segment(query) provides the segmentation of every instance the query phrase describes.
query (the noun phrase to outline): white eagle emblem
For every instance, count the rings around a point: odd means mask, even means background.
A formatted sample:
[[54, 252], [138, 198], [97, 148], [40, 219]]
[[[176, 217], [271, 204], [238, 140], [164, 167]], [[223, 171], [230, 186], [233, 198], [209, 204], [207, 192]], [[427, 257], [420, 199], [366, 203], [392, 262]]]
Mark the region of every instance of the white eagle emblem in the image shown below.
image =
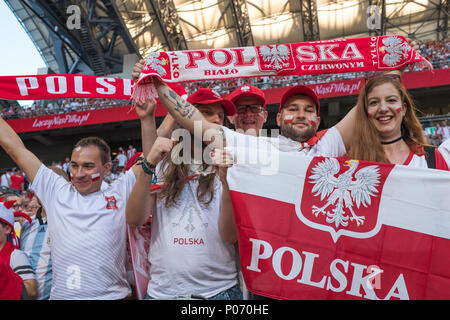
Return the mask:
[[250, 87], [247, 85], [241, 87], [241, 91], [246, 92], [250, 91]]
[[289, 66], [289, 59], [291, 54], [289, 48], [285, 45], [281, 45], [267, 46], [269, 45], [260, 47], [260, 52], [263, 60], [266, 64], [267, 68], [271, 66], [277, 71], [285, 67]]
[[[337, 229], [341, 225], [345, 227], [349, 224], [348, 220], [355, 221], [358, 227], [364, 223], [365, 217], [356, 215], [353, 209], [355, 203], [358, 209], [361, 204], [365, 207], [371, 204], [371, 197], [378, 193], [377, 187], [380, 183], [379, 179], [380, 177], [379, 167], [375, 165], [365, 167], [357, 171], [359, 161], [355, 160], [345, 161], [345, 165], [350, 168], [336, 177], [340, 169], [340, 165], [337, 159], [333, 158], [327, 158], [320, 162], [312, 169], [312, 173], [309, 179], [314, 185], [312, 192], [316, 192], [314, 196], [320, 196], [321, 200], [328, 197], [326, 205], [320, 208], [316, 206], [312, 206], [313, 214], [317, 217], [319, 213], [326, 214], [326, 222], [330, 223], [334, 223]], [[334, 206], [334, 209], [330, 211], [325, 210], [330, 206]], [[347, 216], [346, 209], [350, 212], [351, 216]]]
[[152, 69], [156, 71], [160, 76], [164, 76], [166, 75], [166, 71], [163, 66], [163, 65], [167, 64], [167, 60], [166, 62], [165, 59], [160, 60], [159, 57], [160, 57], [160, 53], [151, 53], [147, 58], [145, 64], [144, 70]]
[[389, 66], [393, 66], [399, 64], [402, 58], [406, 59], [409, 55], [411, 49], [407, 42], [405, 42], [400, 38], [396, 36], [387, 37], [382, 40], [384, 47], [380, 48], [382, 52], [386, 51], [386, 55], [382, 58], [384, 63]]

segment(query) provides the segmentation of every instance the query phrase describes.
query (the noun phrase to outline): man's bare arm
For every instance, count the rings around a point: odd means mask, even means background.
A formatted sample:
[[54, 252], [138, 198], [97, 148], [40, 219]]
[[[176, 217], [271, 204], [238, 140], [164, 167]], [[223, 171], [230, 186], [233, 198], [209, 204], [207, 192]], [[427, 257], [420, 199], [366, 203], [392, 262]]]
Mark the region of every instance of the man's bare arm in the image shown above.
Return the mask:
[[170, 138], [171, 135], [177, 124], [174, 118], [169, 114], [167, 114], [164, 119], [163, 121], [160, 125], [157, 130], [157, 136], [161, 137]]
[[31, 183], [32, 183], [42, 163], [36, 156], [25, 147], [22, 141], [15, 131], [0, 117], [0, 145], [5, 151], [20, 168], [24, 171]]
[[[173, 90], [168, 86], [162, 82], [156, 77], [152, 77], [157, 90], [159, 99], [166, 109], [179, 124], [194, 134], [201, 134], [202, 136], [197, 138], [201, 139], [206, 131], [212, 129], [219, 129], [220, 126], [207, 121], [200, 112], [191, 104], [183, 99]], [[201, 123], [201, 132], [198, 130], [194, 131], [195, 122]]]

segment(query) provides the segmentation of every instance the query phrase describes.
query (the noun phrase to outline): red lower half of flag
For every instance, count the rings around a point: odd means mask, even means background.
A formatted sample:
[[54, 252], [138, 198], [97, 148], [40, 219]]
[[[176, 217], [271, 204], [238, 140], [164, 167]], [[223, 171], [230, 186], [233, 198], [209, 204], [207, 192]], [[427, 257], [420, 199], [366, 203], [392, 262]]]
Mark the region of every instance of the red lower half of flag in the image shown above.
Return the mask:
[[231, 195], [237, 224], [241, 267], [247, 288], [253, 293], [277, 299], [377, 299], [450, 299], [450, 240], [391, 226], [383, 225], [376, 234], [368, 238], [356, 238], [345, 235], [340, 236], [335, 243], [329, 232], [312, 228], [302, 223], [296, 214], [295, 205], [255, 195], [231, 191]]

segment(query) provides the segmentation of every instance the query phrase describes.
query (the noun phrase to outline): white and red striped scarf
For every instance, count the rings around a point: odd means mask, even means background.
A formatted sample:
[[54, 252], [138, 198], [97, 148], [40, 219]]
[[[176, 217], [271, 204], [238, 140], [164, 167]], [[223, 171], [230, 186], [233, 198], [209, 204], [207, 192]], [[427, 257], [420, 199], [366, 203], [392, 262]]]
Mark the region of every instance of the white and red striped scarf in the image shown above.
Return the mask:
[[157, 94], [150, 77], [155, 76], [168, 83], [207, 80], [217, 80], [252, 77], [269, 76], [313, 75], [331, 73], [339, 73], [369, 71], [385, 71], [399, 69], [411, 63], [432, 68], [430, 63], [411, 48], [404, 36], [390, 36], [370, 37], [297, 43], [234, 48], [194, 50], [152, 53], [147, 58], [141, 74], [133, 90], [132, 99], [138, 101], [156, 97]]

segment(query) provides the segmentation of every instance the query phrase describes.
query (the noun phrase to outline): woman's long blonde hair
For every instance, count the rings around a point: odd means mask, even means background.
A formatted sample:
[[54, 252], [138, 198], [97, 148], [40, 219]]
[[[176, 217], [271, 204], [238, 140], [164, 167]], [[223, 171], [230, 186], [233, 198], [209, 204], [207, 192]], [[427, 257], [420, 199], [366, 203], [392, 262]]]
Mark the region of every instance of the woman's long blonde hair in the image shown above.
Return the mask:
[[381, 138], [376, 128], [368, 117], [368, 94], [376, 87], [386, 83], [392, 84], [400, 94], [401, 102], [406, 105], [406, 113], [401, 124], [401, 132], [403, 140], [406, 142], [413, 152], [420, 153], [420, 149], [425, 143], [422, 133], [422, 127], [416, 115], [416, 108], [412, 99], [405, 88], [399, 80], [383, 75], [379, 75], [367, 81], [359, 95], [356, 108], [356, 117], [354, 127], [354, 133], [347, 155], [353, 159], [389, 163], [388, 159], [381, 143]]
[[[179, 147], [182, 141], [179, 141], [172, 149], [171, 153], [166, 156], [162, 161], [162, 167], [164, 171], [162, 178], [164, 182], [160, 196], [167, 208], [177, 203], [183, 189], [188, 181], [187, 179], [192, 172], [189, 171], [190, 165], [185, 163], [175, 164], [173, 160], [178, 160], [183, 156], [182, 151]], [[199, 182], [196, 192], [196, 195], [199, 201], [207, 206], [214, 199], [214, 185], [216, 174], [215, 172], [205, 175], [200, 174], [198, 178]], [[209, 167], [202, 158], [201, 170], [205, 170]]]

